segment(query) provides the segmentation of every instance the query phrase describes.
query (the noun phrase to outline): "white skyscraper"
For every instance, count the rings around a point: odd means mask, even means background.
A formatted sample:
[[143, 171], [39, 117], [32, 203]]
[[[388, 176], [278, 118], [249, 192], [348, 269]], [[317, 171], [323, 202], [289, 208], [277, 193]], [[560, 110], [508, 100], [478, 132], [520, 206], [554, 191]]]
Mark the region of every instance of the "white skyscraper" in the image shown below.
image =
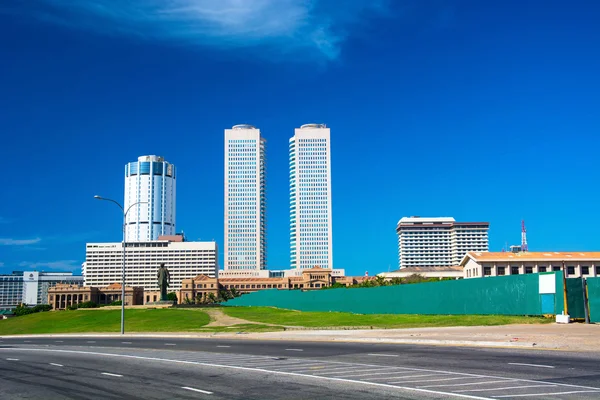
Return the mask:
[[137, 202], [147, 202], [132, 207], [127, 214], [126, 229], [126, 238], [127, 242], [157, 240], [160, 235], [172, 235], [176, 233], [175, 226], [176, 174], [174, 165], [164, 161], [163, 157], [150, 155], [139, 157], [137, 162], [130, 162], [125, 167], [125, 187], [124, 206], [125, 210]]
[[306, 124], [295, 130], [295, 135], [289, 140], [290, 176], [290, 254], [291, 268], [303, 269], [318, 266], [324, 268], [333, 268], [332, 245], [330, 145], [330, 129], [323, 124]]
[[224, 272], [240, 271], [242, 273], [266, 269], [266, 232], [265, 161], [265, 139], [261, 137], [260, 130], [250, 125], [237, 125], [225, 130], [225, 202], [224, 229], [225, 233], [224, 260]]

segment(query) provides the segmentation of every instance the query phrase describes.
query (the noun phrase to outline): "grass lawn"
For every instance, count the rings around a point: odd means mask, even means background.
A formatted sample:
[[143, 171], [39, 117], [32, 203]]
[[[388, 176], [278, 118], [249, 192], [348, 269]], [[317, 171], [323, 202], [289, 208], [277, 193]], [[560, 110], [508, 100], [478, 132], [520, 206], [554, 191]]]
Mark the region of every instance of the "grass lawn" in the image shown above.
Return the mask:
[[[81, 333], [120, 332], [120, 310], [77, 310], [73, 311], [56, 311], [36, 313], [0, 321], [0, 335], [21, 334], [64, 333]], [[205, 312], [197, 310], [157, 309], [125, 309], [125, 332], [174, 332], [195, 331], [209, 323], [209, 317]]]
[[335, 312], [304, 312], [266, 307], [222, 307], [223, 312], [229, 316], [244, 319], [249, 321], [290, 326], [314, 327], [357, 326], [371, 326], [377, 328], [407, 328], [461, 326], [484, 326], [514, 324], [530, 324], [551, 323], [552, 319], [536, 317], [486, 315], [425, 315], [369, 314], [369, 315]]

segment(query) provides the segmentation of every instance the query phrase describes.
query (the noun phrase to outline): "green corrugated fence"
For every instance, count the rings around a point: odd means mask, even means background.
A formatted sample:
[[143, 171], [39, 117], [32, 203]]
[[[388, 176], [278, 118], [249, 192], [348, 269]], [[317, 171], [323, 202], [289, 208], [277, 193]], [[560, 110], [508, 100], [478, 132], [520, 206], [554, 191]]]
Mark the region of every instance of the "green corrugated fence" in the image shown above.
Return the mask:
[[589, 308], [590, 322], [600, 323], [600, 277], [595, 278], [587, 278], [588, 300]]
[[315, 290], [308, 291], [292, 290], [264, 290], [245, 295], [227, 302], [225, 306], [269, 306], [304, 311], [328, 311], [349, 312], [363, 314], [455, 314], [537, 315], [561, 313], [563, 308], [562, 292], [563, 288], [561, 272], [538, 274], [516, 275], [474, 279], [469, 279], [367, 288]]

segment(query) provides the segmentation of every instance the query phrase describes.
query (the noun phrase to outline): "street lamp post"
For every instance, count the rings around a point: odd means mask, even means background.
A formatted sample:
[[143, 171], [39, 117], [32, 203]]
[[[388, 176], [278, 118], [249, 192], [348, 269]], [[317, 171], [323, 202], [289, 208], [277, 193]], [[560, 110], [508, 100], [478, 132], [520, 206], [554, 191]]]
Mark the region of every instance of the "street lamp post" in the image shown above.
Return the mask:
[[121, 315], [121, 335], [125, 334], [124, 333], [124, 323], [125, 289], [125, 280], [126, 276], [125, 272], [126, 264], [126, 218], [128, 213], [132, 207], [141, 204], [146, 204], [149, 202], [136, 202], [129, 206], [127, 210], [124, 210], [123, 206], [118, 202], [114, 200], [108, 198], [104, 198], [98, 195], [93, 196], [95, 199], [109, 201], [117, 205], [121, 210], [123, 214], [123, 238], [122, 242], [123, 252], [122, 282]]

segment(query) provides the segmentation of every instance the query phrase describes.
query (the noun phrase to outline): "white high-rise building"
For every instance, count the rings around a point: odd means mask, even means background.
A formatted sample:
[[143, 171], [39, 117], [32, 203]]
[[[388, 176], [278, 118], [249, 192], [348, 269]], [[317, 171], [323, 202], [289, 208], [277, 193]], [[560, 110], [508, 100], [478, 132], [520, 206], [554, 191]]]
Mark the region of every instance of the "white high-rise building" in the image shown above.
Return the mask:
[[125, 167], [125, 187], [124, 206], [125, 210], [137, 202], [144, 202], [146, 203], [133, 206], [127, 214], [126, 229], [126, 238], [127, 242], [157, 240], [160, 235], [173, 235], [177, 232], [175, 227], [176, 173], [174, 165], [165, 161], [163, 157], [150, 155], [139, 157], [137, 162], [130, 162]]
[[465, 255], [470, 251], [481, 252], [488, 252], [488, 236], [489, 222], [457, 222], [451, 217], [436, 217], [432, 218], [412, 217], [403, 217], [398, 223], [396, 230], [398, 235], [399, 263], [400, 268], [411, 267], [425, 267], [458, 266]]
[[266, 140], [262, 137], [259, 130], [252, 125], [234, 125], [231, 129], [225, 129], [225, 168], [224, 251], [224, 272], [230, 272], [249, 273], [266, 269], [266, 187], [265, 166], [266, 162], [265, 149]]
[[331, 182], [330, 153], [330, 129], [323, 124], [306, 124], [295, 130], [295, 134], [289, 141], [290, 189], [290, 258], [291, 268], [303, 269], [318, 266], [322, 268], [333, 268], [332, 237]]

